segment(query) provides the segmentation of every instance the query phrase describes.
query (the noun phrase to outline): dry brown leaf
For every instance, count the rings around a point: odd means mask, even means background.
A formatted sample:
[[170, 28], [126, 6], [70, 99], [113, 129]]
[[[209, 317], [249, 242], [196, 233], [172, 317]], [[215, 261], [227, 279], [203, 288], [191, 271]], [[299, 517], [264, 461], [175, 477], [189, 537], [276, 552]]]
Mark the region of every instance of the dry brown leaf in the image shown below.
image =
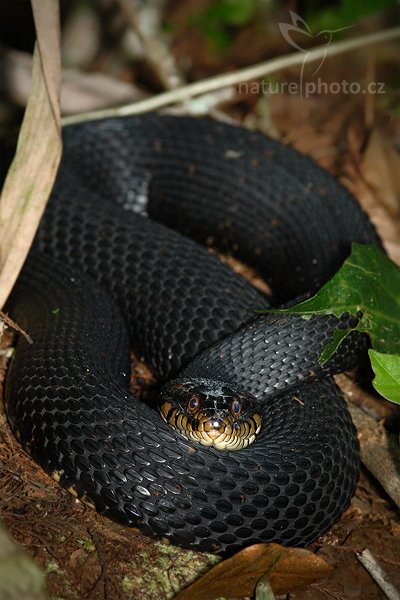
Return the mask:
[[[65, 115], [100, 109], [142, 99], [145, 95], [141, 90], [132, 84], [101, 73], [83, 73], [70, 69], [63, 69], [62, 74], [61, 103], [61, 112]], [[20, 106], [25, 107], [31, 90], [32, 70], [32, 56], [25, 52], [7, 48], [3, 50], [3, 60], [0, 66], [0, 76], [4, 80], [8, 98]]]
[[384, 137], [377, 127], [371, 134], [360, 167], [361, 172], [369, 186], [374, 190], [377, 199], [386, 209], [390, 216], [400, 218], [400, 156], [388, 140]]
[[278, 595], [287, 593], [303, 588], [317, 580], [328, 576], [332, 570], [326, 561], [308, 550], [295, 548], [286, 548], [277, 544], [257, 544], [244, 549], [232, 557], [215, 566], [200, 579], [176, 595], [175, 600], [214, 600], [222, 596], [228, 599], [252, 595], [260, 578], [267, 573], [273, 592]]
[[370, 136], [364, 155], [361, 155], [361, 148], [353, 147], [344, 166], [342, 181], [356, 197], [376, 227], [378, 232], [391, 259], [400, 265], [400, 157], [392, 145], [384, 137], [381, 132], [375, 129]]
[[18, 275], [29, 249], [53, 185], [61, 155], [60, 117], [59, 110], [60, 70], [60, 46], [58, 1], [53, 0], [32, 0], [32, 4], [38, 41], [34, 52], [33, 67], [33, 85], [22, 124], [15, 157], [9, 171], [3, 188], [0, 206], [0, 307], [4, 304]]
[[20, 598], [27, 600], [46, 600], [48, 597], [44, 588], [44, 575], [36, 565], [30, 555], [18, 544], [11, 538], [0, 523], [0, 568], [1, 572], [0, 583], [0, 598], [4, 599], [14, 600]]
[[360, 165], [360, 171], [373, 197], [373, 204], [367, 209], [381, 236], [390, 257], [400, 265], [400, 155], [393, 146], [382, 134], [379, 130], [375, 129], [370, 136], [369, 141]]
[[[360, 445], [360, 453], [362, 462], [386, 491], [396, 505], [400, 508], [400, 480], [398, 468], [400, 461], [400, 449], [397, 436], [386, 430], [383, 424], [383, 420], [378, 421], [369, 414], [366, 408], [372, 406], [368, 399], [368, 393], [363, 390], [346, 374], [335, 375], [335, 381], [339, 385], [345, 396], [350, 401], [348, 407], [357, 430], [357, 434]], [[396, 407], [392, 406], [392, 415], [396, 419]]]

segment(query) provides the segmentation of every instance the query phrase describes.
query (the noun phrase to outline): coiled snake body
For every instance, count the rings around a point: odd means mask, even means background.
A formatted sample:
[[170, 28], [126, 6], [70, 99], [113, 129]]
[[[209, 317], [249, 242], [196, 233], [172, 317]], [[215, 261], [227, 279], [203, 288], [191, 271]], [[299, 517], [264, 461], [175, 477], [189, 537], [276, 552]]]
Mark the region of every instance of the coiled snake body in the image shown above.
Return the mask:
[[[358, 449], [354, 428], [341, 395], [330, 375], [354, 364], [365, 339], [354, 332], [335, 358], [322, 368], [317, 359], [336, 326], [348, 326], [348, 321], [324, 316], [307, 321], [296, 316], [255, 313], [269, 306], [267, 298], [200, 244], [211, 244], [253, 266], [270, 283], [276, 302], [286, 302], [299, 295], [312, 292], [333, 275], [349, 252], [351, 242], [379, 242], [375, 231], [353, 198], [329, 174], [295, 151], [260, 134], [212, 121], [150, 114], [144, 116], [87, 123], [65, 128], [62, 166], [32, 251], [10, 300], [8, 310], [35, 341], [31, 346], [21, 337], [6, 380], [6, 408], [11, 427], [32, 456], [63, 485], [93, 504], [98, 511], [125, 524], [139, 526], [145, 533], [167, 537], [180, 546], [231, 553], [244, 545], [272, 540], [288, 545], [307, 545], [336, 520], [351, 501], [358, 475]], [[151, 365], [159, 381], [205, 379], [248, 392], [262, 402], [263, 427], [254, 444], [237, 452], [223, 452], [191, 443], [169, 427], [154, 410], [129, 395], [130, 346]]]

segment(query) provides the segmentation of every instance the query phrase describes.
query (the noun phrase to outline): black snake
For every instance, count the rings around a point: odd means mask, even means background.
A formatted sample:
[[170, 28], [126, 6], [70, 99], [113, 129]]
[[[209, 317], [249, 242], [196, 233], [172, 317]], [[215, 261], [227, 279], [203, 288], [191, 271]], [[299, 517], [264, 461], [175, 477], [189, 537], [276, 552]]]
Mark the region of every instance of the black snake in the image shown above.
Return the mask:
[[[8, 305], [9, 313], [34, 339], [32, 346], [20, 337], [6, 382], [6, 409], [13, 431], [31, 455], [52, 475], [103, 514], [152, 535], [169, 537], [176, 544], [208, 551], [232, 552], [250, 543], [274, 541], [293, 546], [309, 544], [342, 514], [354, 492], [359, 466], [357, 439], [345, 403], [330, 374], [357, 364], [358, 351], [366, 344], [363, 337], [353, 332], [339, 353], [323, 368], [317, 358], [336, 327], [352, 325], [352, 318], [317, 317], [307, 321], [298, 316], [255, 313], [269, 306], [269, 300], [206, 248], [207, 244], [252, 266], [271, 285], [275, 304], [316, 291], [336, 271], [350, 251], [351, 242], [380, 243], [374, 229], [352, 196], [330, 175], [298, 152], [260, 134], [210, 120], [149, 114], [144, 116], [91, 122], [65, 128], [62, 164], [33, 248]], [[177, 378], [190, 383], [197, 378], [248, 393], [262, 402], [262, 429], [253, 445], [236, 452], [223, 452], [188, 441], [162, 421], [158, 413], [129, 394], [130, 348], [147, 361], [161, 384]]]

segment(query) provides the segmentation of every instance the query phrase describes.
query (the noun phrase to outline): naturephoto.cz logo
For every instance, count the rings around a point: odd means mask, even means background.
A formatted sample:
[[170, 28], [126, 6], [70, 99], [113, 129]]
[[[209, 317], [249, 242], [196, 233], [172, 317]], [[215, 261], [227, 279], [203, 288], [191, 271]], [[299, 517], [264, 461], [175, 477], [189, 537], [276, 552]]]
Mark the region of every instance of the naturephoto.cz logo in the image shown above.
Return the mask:
[[[372, 81], [363, 84], [358, 81], [350, 81], [346, 80], [325, 82], [320, 76], [316, 77], [324, 63], [335, 33], [351, 28], [352, 26], [335, 29], [325, 29], [313, 34], [305, 20], [293, 11], [289, 11], [292, 23], [279, 23], [279, 29], [286, 42], [304, 55], [301, 66], [299, 81], [281, 82], [277, 81], [273, 82], [267, 81], [244, 83], [239, 84], [239, 92], [261, 94], [295, 94], [306, 98], [314, 95], [331, 94], [385, 94], [385, 83]], [[304, 71], [306, 66], [310, 62], [310, 50], [302, 45], [302, 39], [307, 43], [310, 38], [315, 40], [325, 49], [322, 57], [311, 75], [311, 80], [304, 81]], [[296, 39], [293, 39], [292, 35], [296, 33]]]

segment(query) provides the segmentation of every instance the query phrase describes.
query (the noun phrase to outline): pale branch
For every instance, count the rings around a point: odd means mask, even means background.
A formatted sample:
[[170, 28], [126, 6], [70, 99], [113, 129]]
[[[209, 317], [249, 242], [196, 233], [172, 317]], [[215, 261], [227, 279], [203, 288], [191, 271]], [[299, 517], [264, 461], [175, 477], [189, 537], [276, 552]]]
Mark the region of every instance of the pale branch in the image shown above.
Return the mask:
[[[304, 51], [298, 52], [283, 56], [229, 73], [216, 76], [165, 92], [141, 101], [119, 107], [69, 116], [62, 119], [62, 126], [92, 120], [97, 120], [110, 117], [119, 117], [137, 114], [159, 109], [178, 102], [184, 102], [191, 98], [223, 88], [264, 77], [272, 73], [294, 66], [302, 64], [304, 59]], [[307, 63], [320, 60], [324, 57], [330, 57], [362, 48], [400, 38], [400, 26], [386, 30], [331, 44], [327, 49], [325, 45], [307, 51]]]
[[143, 49], [144, 54], [162, 86], [167, 90], [176, 89], [179, 85], [183, 85], [183, 81], [173, 57], [160, 30], [160, 19], [158, 14], [161, 7], [160, 3], [148, 2], [140, 5], [132, 0], [115, 0], [119, 6], [126, 19], [138, 38]]
[[381, 425], [355, 405], [350, 404], [349, 409], [354, 423], [357, 429], [358, 437], [360, 444], [361, 461], [366, 467], [379, 482], [396, 505], [400, 507], [400, 478], [399, 474], [400, 464], [400, 448], [396, 436], [390, 434]]
[[12, 329], [22, 334], [28, 343], [32, 344], [33, 342], [32, 338], [13, 320], [7, 314], [0, 310], [0, 339], [1, 339], [4, 326], [7, 326]]
[[388, 576], [373, 556], [369, 549], [365, 549], [360, 553], [356, 554], [358, 560], [368, 572], [379, 587], [388, 600], [400, 600], [400, 591], [395, 588], [388, 579]]

